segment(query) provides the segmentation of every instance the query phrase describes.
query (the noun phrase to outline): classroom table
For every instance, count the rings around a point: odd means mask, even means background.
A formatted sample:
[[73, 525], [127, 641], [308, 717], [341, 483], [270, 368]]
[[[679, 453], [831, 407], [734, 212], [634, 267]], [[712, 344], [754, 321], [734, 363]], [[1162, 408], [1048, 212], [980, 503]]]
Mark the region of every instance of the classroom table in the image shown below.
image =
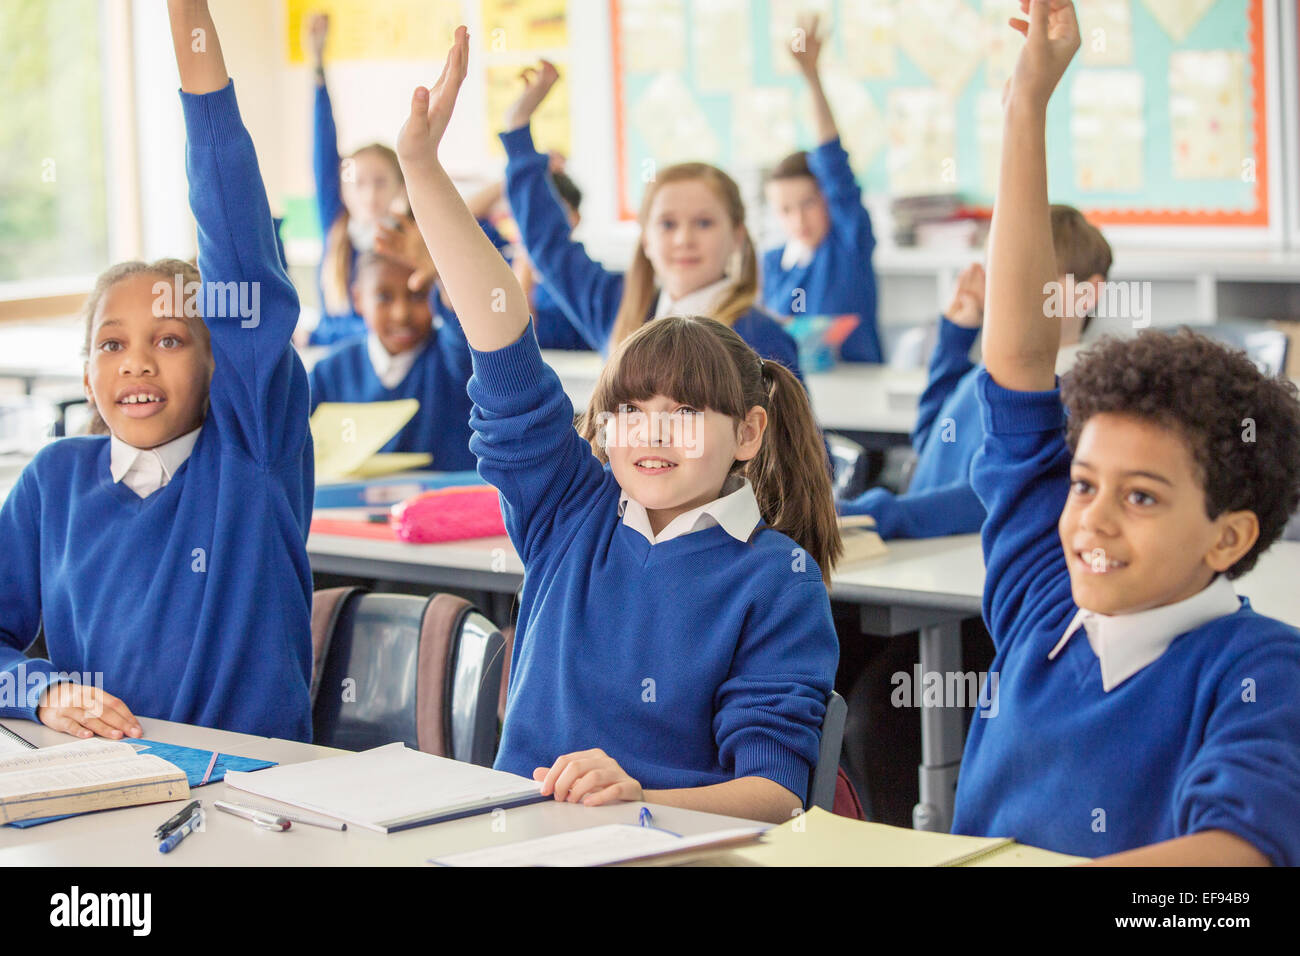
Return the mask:
[[[244, 820], [210, 808], [214, 800], [270, 806], [270, 802], [229, 789], [223, 781], [192, 789], [190, 798], [202, 800], [205, 810], [205, 829], [186, 838], [172, 854], [160, 854], [151, 833], [185, 803], [177, 801], [86, 814], [26, 829], [0, 826], [0, 867], [38, 866], [418, 866], [435, 857], [607, 824], [637, 824], [641, 802], [589, 807], [551, 801], [443, 823], [385, 835], [354, 826], [340, 832], [295, 823], [287, 833], [263, 830]], [[338, 755], [344, 751], [274, 738], [259, 737], [153, 719], [140, 720], [147, 739], [288, 764]], [[686, 836], [752, 824], [756, 821], [650, 804], [656, 825]], [[29, 721], [5, 719], [1, 723], [39, 747], [71, 742], [76, 739]]]

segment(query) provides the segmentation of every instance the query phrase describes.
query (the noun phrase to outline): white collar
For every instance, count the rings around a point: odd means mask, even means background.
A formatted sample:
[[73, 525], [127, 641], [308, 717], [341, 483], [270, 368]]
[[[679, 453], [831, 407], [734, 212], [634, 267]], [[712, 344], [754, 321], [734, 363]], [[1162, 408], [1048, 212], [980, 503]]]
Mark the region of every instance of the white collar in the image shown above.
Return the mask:
[[796, 267], [806, 267], [811, 262], [816, 249], [798, 240], [791, 240], [786, 245], [782, 253], [781, 264], [782, 271], [789, 271]]
[[673, 301], [666, 290], [661, 290], [654, 315], [655, 319], [671, 316], [692, 316], [699, 315], [710, 316], [725, 292], [731, 289], [734, 283], [731, 278], [725, 276], [716, 282], [686, 294], [680, 299]]
[[656, 536], [652, 530], [647, 510], [624, 492], [620, 496], [618, 508], [624, 524], [643, 535], [652, 545], [660, 543], [720, 524], [728, 534], [742, 542], [746, 542], [762, 518], [752, 486], [747, 478], [732, 474], [724, 483], [721, 496], [713, 501], [684, 513], [675, 518]]
[[390, 354], [373, 332], [367, 332], [367, 350], [369, 358], [376, 375], [384, 386], [389, 389], [394, 388], [404, 380], [424, 346], [428, 343], [428, 338], [420, 345], [394, 355]]
[[1071, 637], [1082, 627], [1100, 663], [1104, 690], [1108, 692], [1160, 657], [1175, 638], [1221, 617], [1233, 614], [1240, 608], [1240, 602], [1230, 581], [1226, 577], [1220, 576], [1200, 592], [1179, 602], [1139, 612], [1109, 616], [1080, 609], [1063, 636], [1048, 656], [1049, 660], [1055, 658]]
[[110, 439], [110, 473], [115, 483], [124, 481], [130, 489], [143, 498], [169, 483], [175, 473], [190, 455], [201, 431], [201, 426], [190, 432], [152, 449], [142, 449], [129, 445], [113, 434]]

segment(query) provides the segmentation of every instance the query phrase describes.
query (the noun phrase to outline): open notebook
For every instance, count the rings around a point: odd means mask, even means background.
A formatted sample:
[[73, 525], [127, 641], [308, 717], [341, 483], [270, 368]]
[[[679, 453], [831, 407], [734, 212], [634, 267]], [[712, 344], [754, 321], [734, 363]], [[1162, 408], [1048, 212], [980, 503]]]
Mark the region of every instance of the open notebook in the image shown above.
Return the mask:
[[390, 832], [551, 799], [540, 795], [540, 783], [520, 776], [420, 752], [398, 742], [358, 753], [272, 768], [254, 773], [227, 772], [226, 787], [297, 807], [379, 832]]

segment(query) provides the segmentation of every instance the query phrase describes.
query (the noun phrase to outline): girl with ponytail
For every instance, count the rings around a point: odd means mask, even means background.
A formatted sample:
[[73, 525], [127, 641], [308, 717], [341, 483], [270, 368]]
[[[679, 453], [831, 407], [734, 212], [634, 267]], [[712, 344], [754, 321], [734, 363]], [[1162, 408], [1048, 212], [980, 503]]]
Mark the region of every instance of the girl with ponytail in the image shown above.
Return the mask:
[[480, 474], [499, 490], [507, 530], [526, 567], [512, 662], [507, 709], [496, 767], [540, 780], [542, 794], [584, 805], [640, 800], [775, 822], [785, 821], [804, 804], [838, 656], [826, 580], [840, 547], [823, 447], [803, 387], [783, 364], [764, 360], [732, 329], [715, 320], [668, 316], [642, 326], [615, 348], [577, 431], [571, 402], [539, 351], [523, 292], [464, 204], [436, 156], [467, 68], [468, 39], [462, 27], [434, 89], [417, 89], [398, 146], [414, 214], [471, 347], [472, 446]]

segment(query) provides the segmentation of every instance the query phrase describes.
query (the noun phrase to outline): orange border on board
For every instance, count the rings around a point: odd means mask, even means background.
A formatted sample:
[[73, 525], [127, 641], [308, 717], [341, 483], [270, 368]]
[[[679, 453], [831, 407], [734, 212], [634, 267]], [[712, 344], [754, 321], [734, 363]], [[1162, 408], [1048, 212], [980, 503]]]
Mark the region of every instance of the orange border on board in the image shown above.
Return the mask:
[[[1263, 0], [1250, 0], [1247, 11], [1252, 85], [1254, 148], [1256, 164], [1255, 209], [1245, 212], [1194, 210], [1087, 208], [1083, 210], [1090, 221], [1104, 225], [1269, 226], [1268, 143], [1263, 13]], [[628, 206], [627, 148], [627, 133], [623, 99], [624, 89], [622, 70], [622, 34], [618, 0], [609, 0], [614, 77], [618, 198], [620, 219], [635, 220], [637, 213]], [[986, 206], [981, 212], [991, 211]]]

